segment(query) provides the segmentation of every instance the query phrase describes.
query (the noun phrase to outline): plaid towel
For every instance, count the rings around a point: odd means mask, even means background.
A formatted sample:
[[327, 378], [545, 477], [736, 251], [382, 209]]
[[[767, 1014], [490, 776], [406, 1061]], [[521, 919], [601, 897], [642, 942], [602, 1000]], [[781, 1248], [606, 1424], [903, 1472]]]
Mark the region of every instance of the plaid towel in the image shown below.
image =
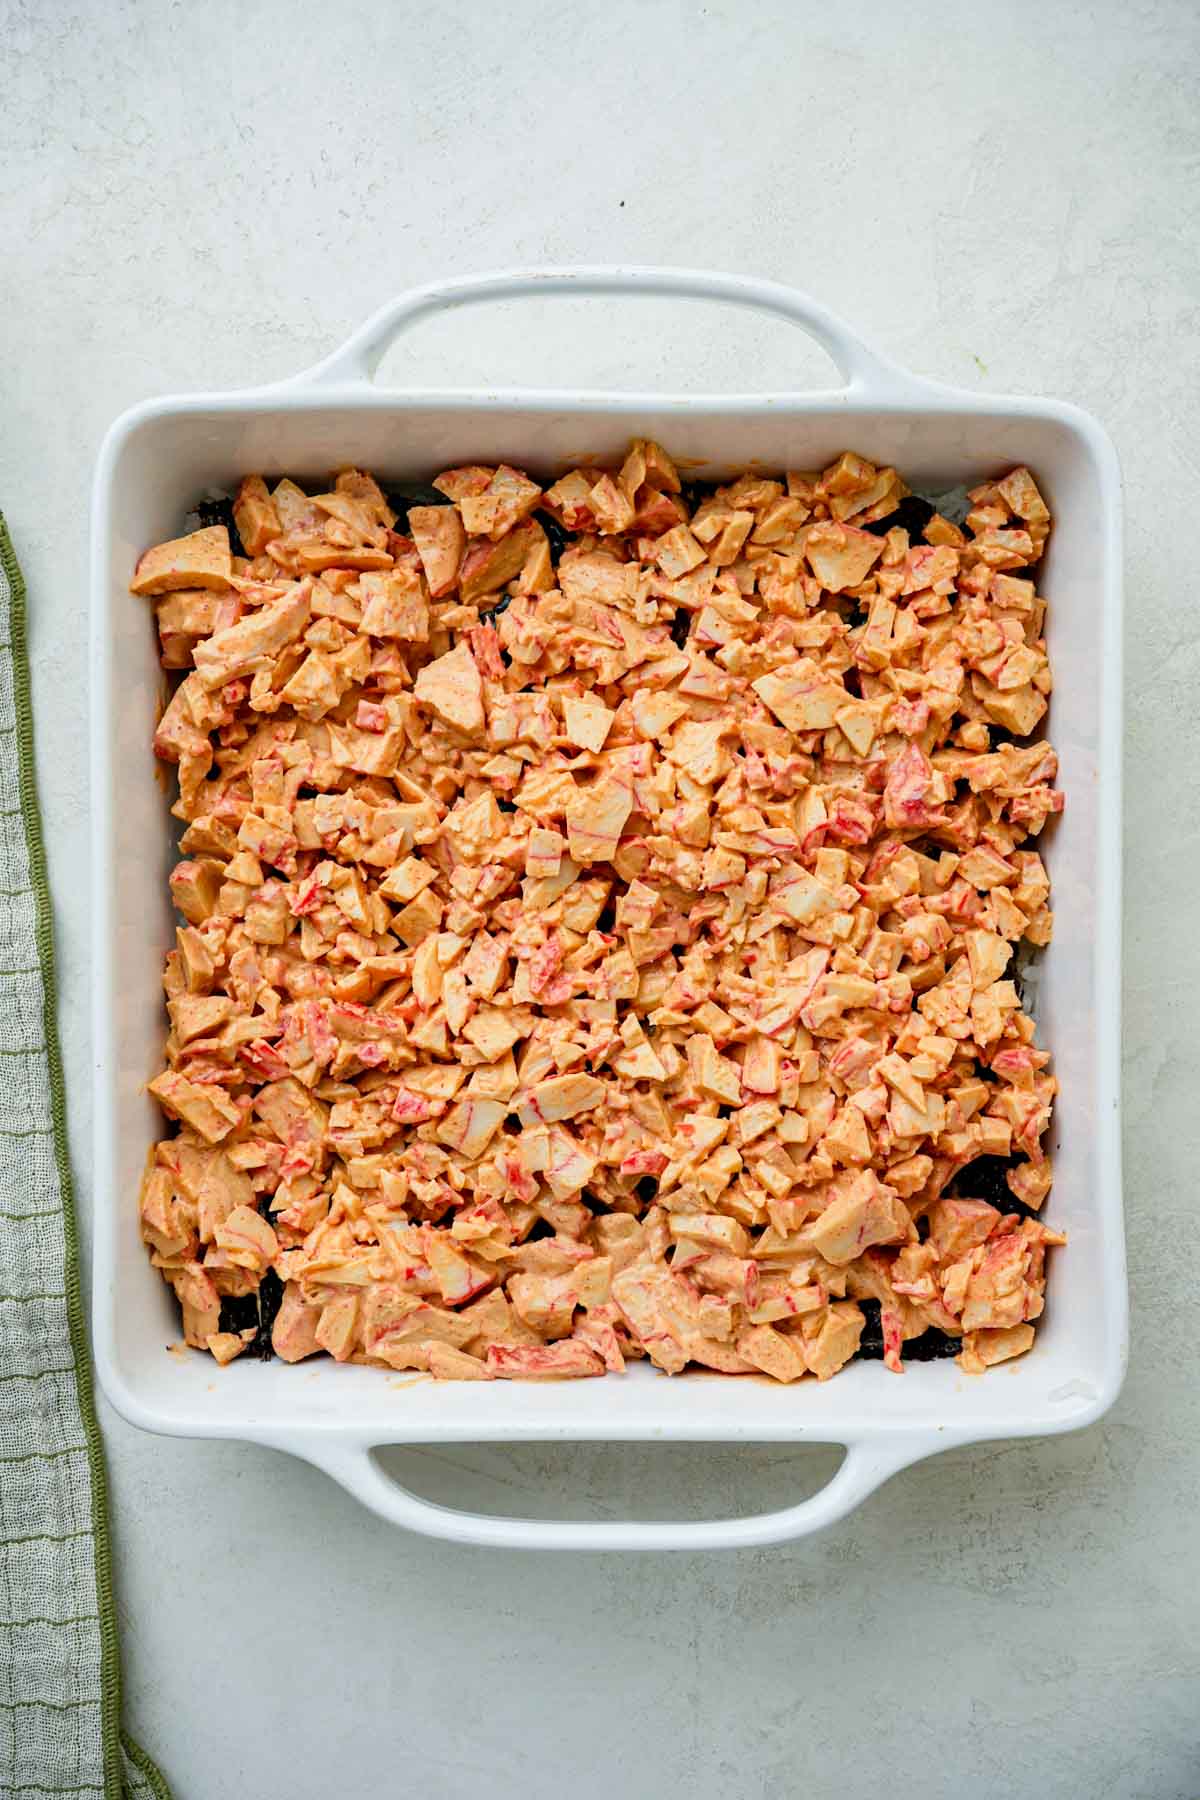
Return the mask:
[[78, 1244], [66, 1139], [63, 1077], [58, 1043], [50, 900], [35, 785], [24, 587], [0, 514], [0, 1475], [0, 1796], [103, 1795], [108, 1800], [170, 1800], [167, 1787], [151, 1760], [120, 1729], [120, 1678], [102, 1449], [94, 1407], [90, 1358], [80, 1290]]

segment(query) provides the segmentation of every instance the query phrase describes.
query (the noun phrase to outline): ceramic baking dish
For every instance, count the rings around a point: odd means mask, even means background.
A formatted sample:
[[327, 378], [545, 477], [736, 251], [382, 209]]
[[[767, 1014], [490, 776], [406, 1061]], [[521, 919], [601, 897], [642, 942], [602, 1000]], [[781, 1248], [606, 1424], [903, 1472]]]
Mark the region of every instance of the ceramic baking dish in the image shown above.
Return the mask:
[[[658, 269], [579, 269], [505, 273], [429, 285], [388, 304], [336, 353], [303, 376], [265, 389], [154, 400], [125, 413], [105, 438], [95, 477], [92, 553], [94, 1029], [95, 1033], [94, 1332], [99, 1376], [111, 1401], [130, 1422], [159, 1433], [244, 1439], [290, 1451], [322, 1467], [382, 1516], [433, 1536], [489, 1545], [541, 1548], [690, 1549], [761, 1544], [796, 1537], [839, 1519], [897, 1470], [953, 1445], [1062, 1432], [1094, 1422], [1113, 1402], [1124, 1374], [1127, 1328], [1118, 1118], [1120, 961], [1121, 491], [1116, 455], [1100, 426], [1069, 404], [962, 392], [902, 373], [813, 300], [782, 286], [734, 276]], [[876, 1363], [854, 1363], [829, 1383], [789, 1387], [704, 1373], [669, 1379], [644, 1365], [596, 1382], [445, 1384], [327, 1361], [303, 1367], [243, 1362], [221, 1371], [207, 1357], [164, 1353], [179, 1331], [175, 1302], [139, 1242], [136, 1195], [147, 1152], [162, 1123], [143, 1086], [157, 1069], [163, 1026], [160, 962], [174, 935], [167, 885], [173, 842], [167, 802], [149, 747], [163, 683], [146, 609], [126, 588], [139, 551], [177, 532], [197, 496], [254, 469], [320, 480], [350, 462], [397, 480], [463, 461], [509, 461], [548, 475], [582, 452], [617, 459], [631, 434], [657, 438], [704, 474], [724, 475], [754, 461], [769, 468], [820, 466], [846, 446], [899, 468], [912, 484], [933, 492], [1029, 463], [1056, 519], [1039, 585], [1049, 597], [1048, 633], [1056, 684], [1049, 723], [1069, 804], [1046, 838], [1060, 931], [1042, 966], [1037, 1013], [1063, 1086], [1055, 1122], [1056, 1180], [1048, 1215], [1071, 1239], [1054, 1257], [1047, 1312], [1029, 1356], [975, 1379], [948, 1362], [912, 1365], [898, 1378]], [[373, 380], [385, 349], [419, 318], [467, 303], [547, 295], [723, 301], [790, 320], [824, 346], [843, 376], [835, 391], [738, 396], [380, 389]], [[475, 1515], [428, 1503], [391, 1480], [371, 1451], [384, 1444], [585, 1439], [840, 1443], [847, 1453], [834, 1478], [816, 1495], [775, 1513], [713, 1521], [545, 1522]]]

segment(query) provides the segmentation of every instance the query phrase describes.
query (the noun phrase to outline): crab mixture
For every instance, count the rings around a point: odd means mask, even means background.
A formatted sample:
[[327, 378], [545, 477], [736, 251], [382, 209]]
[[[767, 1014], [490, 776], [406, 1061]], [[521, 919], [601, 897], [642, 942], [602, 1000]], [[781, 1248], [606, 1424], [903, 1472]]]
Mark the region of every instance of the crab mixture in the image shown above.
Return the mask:
[[295, 1361], [314, 1355], [467, 1379], [595, 1376], [647, 1357], [660, 1369], [826, 1379], [857, 1355], [955, 1354], [970, 1373], [1027, 1351], [1043, 1306], [1046, 1249], [1065, 1240], [1038, 1219], [1053, 1176], [1044, 1147], [1056, 1085], [1013, 976], [1016, 946], [1047, 944], [1053, 923], [1037, 836], [1062, 805], [1054, 750], [1032, 739], [1052, 686], [1034, 580], [1050, 517], [1028, 469], [976, 487], [962, 527], [912, 497], [896, 471], [847, 452], [826, 469], [687, 487], [661, 446], [635, 440], [620, 469], [577, 468], [546, 488], [513, 466], [454, 467], [414, 497], [347, 469], [322, 493], [249, 475], [211, 523], [143, 554], [131, 590], [150, 599], [173, 688], [153, 748], [177, 769], [181, 854], [169, 883], [182, 922], [164, 971], [170, 1029], [153, 1093], [172, 1126], [151, 1157], [140, 1200], [145, 1243], [181, 1303], [185, 1340], [226, 1363], [248, 1350]]

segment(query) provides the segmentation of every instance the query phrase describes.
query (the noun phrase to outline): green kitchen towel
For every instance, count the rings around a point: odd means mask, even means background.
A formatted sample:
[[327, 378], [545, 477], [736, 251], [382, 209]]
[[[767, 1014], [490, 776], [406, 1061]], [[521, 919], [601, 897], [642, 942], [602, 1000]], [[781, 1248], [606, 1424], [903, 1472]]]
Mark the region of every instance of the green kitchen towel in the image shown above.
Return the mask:
[[0, 514], [0, 1478], [0, 1796], [103, 1795], [108, 1800], [170, 1800], [166, 1784], [151, 1760], [120, 1729], [120, 1675], [102, 1448], [94, 1408], [91, 1365], [81, 1294], [77, 1232], [66, 1138], [63, 1080], [57, 1032], [51, 908], [35, 782], [24, 588], [5, 524]]

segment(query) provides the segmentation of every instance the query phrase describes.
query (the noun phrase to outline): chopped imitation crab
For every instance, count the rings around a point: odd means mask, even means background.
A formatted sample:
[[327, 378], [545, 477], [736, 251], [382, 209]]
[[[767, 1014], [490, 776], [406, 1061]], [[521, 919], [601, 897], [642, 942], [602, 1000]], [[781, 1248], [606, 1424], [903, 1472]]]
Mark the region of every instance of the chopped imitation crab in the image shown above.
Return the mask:
[[1042, 1220], [1054, 1173], [1044, 1147], [1057, 1086], [1017, 987], [1019, 945], [1045, 945], [1054, 921], [1037, 837], [1062, 806], [1054, 749], [1026, 738], [1044, 716], [1051, 686], [1035, 572], [1051, 519], [1027, 468], [979, 485], [963, 528], [937, 515], [912, 536], [901, 474], [847, 451], [821, 472], [746, 473], [694, 496], [661, 446], [636, 439], [619, 466], [571, 469], [549, 485], [511, 465], [465, 464], [434, 476], [446, 504], [393, 508], [373, 475], [347, 467], [321, 493], [247, 474], [232, 502], [240, 553], [216, 525], [147, 549], [131, 583], [149, 601], [173, 689], [154, 736], [155, 753], [177, 768], [181, 850], [169, 884], [181, 921], [166, 966], [165, 1064], [148, 1086], [170, 1124], [145, 1173], [139, 1215], [149, 1254], [180, 1300], [185, 1341], [227, 1365], [270, 1344], [286, 1362], [321, 1355], [450, 1381], [618, 1376], [633, 1362], [788, 1382], [830, 1378], [862, 1349], [902, 1372], [906, 1347], [935, 1327], [973, 1374], [1029, 1350], [1044, 1303], [1047, 1252], [1065, 1240]]
[[466, 543], [466, 533], [458, 510], [455, 506], [411, 507], [408, 513], [408, 527], [420, 557], [431, 597], [437, 599], [449, 594], [455, 586]]
[[131, 592], [141, 595], [155, 595], [194, 588], [225, 589], [229, 584], [232, 568], [228, 531], [225, 526], [210, 526], [148, 549], [139, 560], [131, 586]]
[[444, 722], [467, 734], [477, 732], [483, 725], [482, 683], [478, 666], [468, 644], [462, 643], [423, 668], [417, 676], [414, 692], [417, 700], [427, 706]]

